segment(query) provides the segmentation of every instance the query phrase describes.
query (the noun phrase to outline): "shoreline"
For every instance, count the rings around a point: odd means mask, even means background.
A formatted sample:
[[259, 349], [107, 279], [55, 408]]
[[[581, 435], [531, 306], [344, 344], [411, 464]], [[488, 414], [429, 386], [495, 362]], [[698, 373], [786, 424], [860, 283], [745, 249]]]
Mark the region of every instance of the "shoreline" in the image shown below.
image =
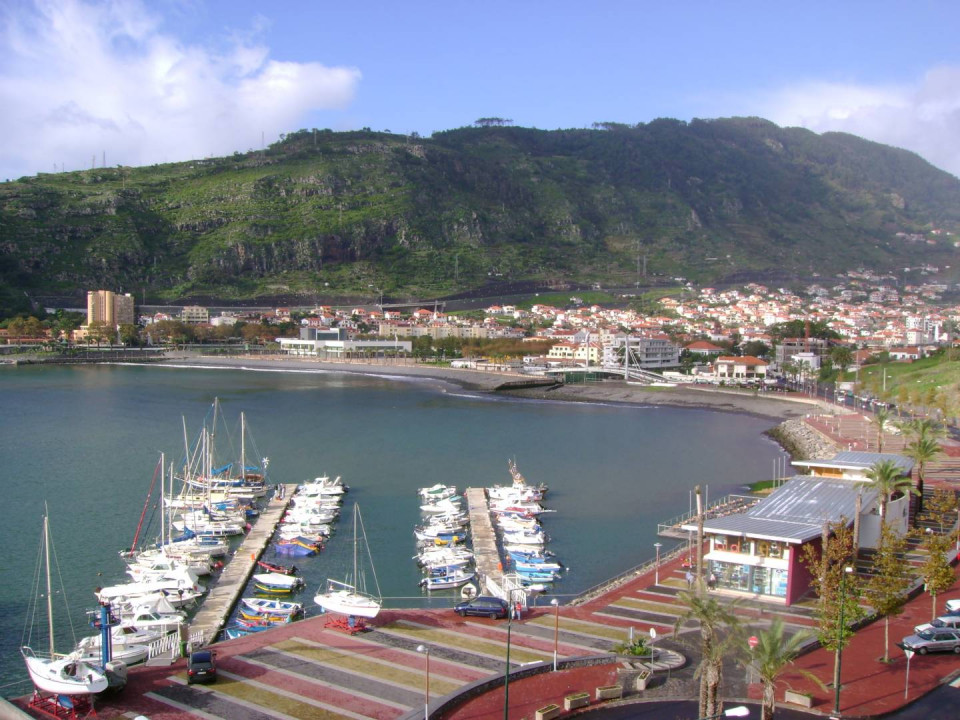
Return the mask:
[[[643, 406], [656, 405], [747, 414], [780, 422], [808, 414], [819, 406], [817, 402], [804, 398], [790, 398], [774, 393], [757, 394], [749, 391], [720, 390], [698, 386], [652, 387], [615, 380], [582, 384], [568, 384], [549, 390], [534, 388], [501, 391], [496, 394], [512, 397], [565, 402], [598, 402]], [[399, 380], [427, 380], [450, 384], [478, 394], [491, 394], [504, 383], [527, 377], [514, 373], [475, 370], [414, 364], [391, 364], [375, 362], [310, 360], [275, 357], [248, 357], [185, 356], [167, 357], [159, 365], [173, 365], [296, 372], [334, 372], [385, 377]]]
[[281, 372], [325, 372], [373, 376], [401, 382], [409, 381], [429, 382], [444, 390], [454, 388], [479, 395], [500, 395], [513, 398], [562, 403], [569, 402], [594, 403], [634, 406], [659, 406], [750, 415], [771, 421], [773, 425], [765, 434], [780, 445], [794, 460], [828, 456], [839, 449], [802, 421], [805, 416], [822, 409], [821, 402], [807, 398], [781, 396], [780, 393], [725, 390], [698, 386], [654, 387], [613, 380], [581, 384], [567, 384], [552, 389], [532, 388], [495, 391], [499, 385], [525, 377], [515, 373], [473, 370], [417, 364], [398, 364], [364, 361], [332, 361], [283, 357], [229, 357], [184, 355], [163, 359], [157, 365]]

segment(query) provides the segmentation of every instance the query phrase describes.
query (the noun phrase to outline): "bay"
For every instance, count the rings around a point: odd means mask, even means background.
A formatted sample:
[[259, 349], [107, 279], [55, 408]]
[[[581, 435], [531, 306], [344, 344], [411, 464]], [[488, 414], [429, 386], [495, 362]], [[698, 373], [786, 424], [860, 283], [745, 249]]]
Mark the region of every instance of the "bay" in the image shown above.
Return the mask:
[[[183, 456], [185, 422], [191, 443], [218, 397], [228, 424], [239, 432], [239, 413], [244, 412], [258, 452], [269, 457], [269, 481], [295, 484], [323, 474], [340, 475], [351, 488], [339, 530], [321, 556], [300, 562], [308, 583], [303, 599], [308, 605], [324, 577], [341, 578], [351, 556], [349, 523], [351, 503], [359, 503], [385, 607], [450, 606], [453, 593], [426, 599], [419, 590], [412, 528], [420, 520], [416, 488], [440, 482], [466, 487], [509, 483], [507, 461], [512, 458], [529, 481], [549, 484], [546, 506], [557, 511], [543, 517], [551, 547], [569, 568], [555, 590], [561, 601], [653, 557], [657, 524], [687, 510], [694, 485], [708, 485], [711, 499], [742, 490], [744, 484], [768, 477], [782, 450], [763, 435], [771, 421], [750, 416], [695, 409], [533, 401], [476, 395], [439, 382], [318, 371], [293, 373], [155, 366], [8, 367], [0, 369], [0, 457], [4, 511], [0, 531], [2, 549], [0, 684], [6, 697], [29, 691], [18, 648], [23, 640], [45, 502], [49, 505], [54, 542], [77, 635], [90, 634], [82, 611], [95, 606], [93, 588], [123, 580], [123, 566], [116, 552], [130, 546], [160, 451], [177, 463]], [[62, 613], [58, 620], [58, 649], [67, 650], [73, 640]]]

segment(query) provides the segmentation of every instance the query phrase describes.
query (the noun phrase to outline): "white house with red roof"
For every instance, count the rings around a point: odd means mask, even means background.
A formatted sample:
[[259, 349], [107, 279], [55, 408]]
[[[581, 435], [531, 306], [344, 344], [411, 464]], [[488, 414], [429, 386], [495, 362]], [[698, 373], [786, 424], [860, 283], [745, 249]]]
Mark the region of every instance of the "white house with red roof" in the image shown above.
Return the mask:
[[762, 379], [766, 377], [768, 363], [758, 358], [751, 356], [720, 356], [714, 362], [714, 374], [719, 379], [739, 380]]
[[697, 340], [685, 346], [684, 349], [691, 353], [704, 356], [723, 353], [725, 349], [710, 342], [705, 340]]

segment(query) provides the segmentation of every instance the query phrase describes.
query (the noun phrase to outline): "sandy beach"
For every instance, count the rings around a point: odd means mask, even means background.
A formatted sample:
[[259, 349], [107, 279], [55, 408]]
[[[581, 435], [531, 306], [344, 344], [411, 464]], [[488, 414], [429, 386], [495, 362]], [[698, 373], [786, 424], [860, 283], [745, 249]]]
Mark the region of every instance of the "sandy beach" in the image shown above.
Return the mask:
[[[814, 412], [818, 407], [816, 402], [805, 398], [788, 398], [778, 393], [726, 390], [705, 386], [650, 387], [617, 380], [566, 385], [550, 390], [538, 388], [502, 391], [513, 396], [555, 401], [594, 402], [685, 407], [747, 414], [770, 419], [774, 424]], [[372, 362], [335, 362], [278, 356], [263, 357], [259, 356], [227, 357], [185, 355], [167, 358], [167, 364], [228, 367], [297, 372], [312, 371], [340, 372], [381, 376], [403, 380], [430, 380], [453, 385], [471, 392], [492, 393], [500, 385], [530, 377], [512, 373], [471, 370], [420, 364]]]

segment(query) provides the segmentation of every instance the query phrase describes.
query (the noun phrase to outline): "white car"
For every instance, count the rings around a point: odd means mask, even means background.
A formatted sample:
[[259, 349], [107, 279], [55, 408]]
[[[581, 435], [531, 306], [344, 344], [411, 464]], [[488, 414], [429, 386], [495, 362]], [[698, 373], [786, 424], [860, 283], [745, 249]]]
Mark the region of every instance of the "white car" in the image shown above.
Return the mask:
[[952, 629], [960, 629], [960, 615], [946, 615], [937, 618], [931, 622], [919, 625], [914, 628], [914, 633], [919, 633], [927, 630], [939, 628]]
[[960, 598], [956, 599], [951, 599], [946, 601], [946, 608], [949, 613], [955, 613], [960, 612]]

